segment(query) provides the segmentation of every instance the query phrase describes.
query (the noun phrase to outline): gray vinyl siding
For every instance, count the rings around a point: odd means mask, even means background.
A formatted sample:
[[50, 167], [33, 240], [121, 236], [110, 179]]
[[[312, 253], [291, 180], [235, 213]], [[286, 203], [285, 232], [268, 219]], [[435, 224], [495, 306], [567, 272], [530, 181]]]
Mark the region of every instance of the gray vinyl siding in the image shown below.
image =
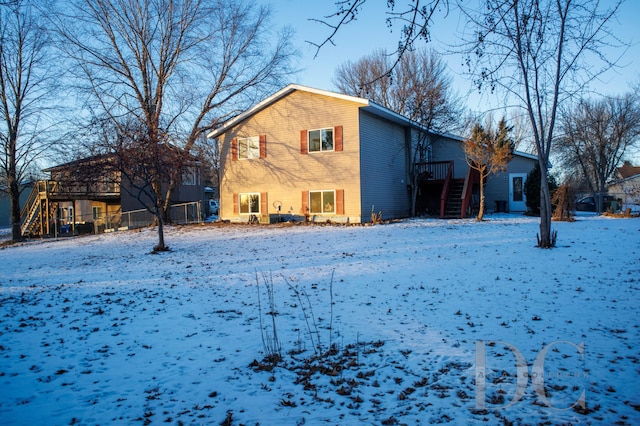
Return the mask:
[[433, 156], [432, 160], [433, 162], [454, 160], [454, 179], [465, 179], [468, 167], [466, 162], [462, 146], [462, 142], [446, 137], [447, 136], [432, 135], [432, 148]]
[[514, 173], [521, 173], [528, 174], [534, 167], [537, 160], [536, 160], [515, 154], [509, 163], [507, 170], [489, 177], [485, 185], [485, 196], [486, 208], [490, 211], [495, 210], [495, 201], [500, 200], [509, 200], [509, 174]]
[[405, 148], [405, 127], [379, 118], [361, 110], [360, 115], [360, 161], [361, 183], [361, 202], [363, 219], [369, 218], [373, 209], [376, 213], [381, 212], [384, 219], [406, 217], [410, 215], [410, 199], [407, 187], [408, 180], [407, 163], [407, 152]]

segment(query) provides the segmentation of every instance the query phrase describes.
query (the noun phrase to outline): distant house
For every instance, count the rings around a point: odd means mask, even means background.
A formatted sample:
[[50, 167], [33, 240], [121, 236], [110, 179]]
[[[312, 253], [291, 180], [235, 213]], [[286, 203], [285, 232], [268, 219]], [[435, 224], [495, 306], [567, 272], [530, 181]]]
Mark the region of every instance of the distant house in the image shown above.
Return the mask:
[[[22, 210], [22, 235], [47, 235], [63, 233], [75, 233], [98, 232], [126, 227], [149, 225], [152, 221], [152, 215], [147, 212], [133, 189], [114, 166], [114, 156], [100, 155], [70, 162], [42, 170], [50, 175], [50, 180], [36, 181], [32, 191]], [[194, 203], [188, 208], [181, 208], [177, 213], [187, 219], [200, 215], [204, 193], [200, 166], [195, 160], [183, 171], [181, 184], [177, 186], [172, 198], [172, 204]]]
[[[373, 213], [381, 213], [384, 218], [409, 217], [411, 210], [414, 176], [418, 175], [418, 210], [442, 217], [464, 217], [472, 210], [477, 186], [465, 162], [460, 137], [429, 132], [414, 122], [369, 100], [297, 85], [289, 85], [210, 133], [207, 137], [217, 139], [220, 149], [220, 218], [236, 222], [255, 220], [266, 222], [282, 219], [360, 223], [370, 221]], [[523, 188], [525, 176], [534, 167], [535, 157], [517, 152], [507, 172], [492, 179], [487, 186], [487, 205], [500, 200], [505, 210], [522, 211], [526, 209]], [[432, 142], [427, 161], [415, 164], [412, 156], [421, 133], [427, 134]]]
[[640, 210], [640, 166], [633, 166], [630, 162], [625, 162], [622, 166], [618, 168], [614, 174], [614, 178], [607, 186], [607, 190], [610, 195], [622, 200], [623, 208], [630, 208], [634, 211]]

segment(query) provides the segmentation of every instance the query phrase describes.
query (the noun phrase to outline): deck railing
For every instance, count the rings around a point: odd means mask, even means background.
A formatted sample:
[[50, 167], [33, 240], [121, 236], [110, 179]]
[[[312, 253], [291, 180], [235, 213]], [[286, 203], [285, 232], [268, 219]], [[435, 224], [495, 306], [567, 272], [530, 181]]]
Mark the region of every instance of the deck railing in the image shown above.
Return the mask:
[[442, 181], [446, 179], [450, 168], [452, 169], [453, 165], [453, 161], [438, 161], [436, 162], [422, 162], [416, 163], [416, 171], [419, 176], [426, 180], [433, 181]]

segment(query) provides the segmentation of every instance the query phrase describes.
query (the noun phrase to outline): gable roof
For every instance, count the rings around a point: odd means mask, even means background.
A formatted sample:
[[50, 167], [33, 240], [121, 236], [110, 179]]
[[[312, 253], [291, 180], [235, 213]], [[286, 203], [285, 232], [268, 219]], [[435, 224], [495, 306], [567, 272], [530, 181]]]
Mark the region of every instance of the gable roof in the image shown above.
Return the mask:
[[295, 84], [290, 84], [257, 104], [253, 107], [225, 123], [220, 127], [207, 134], [207, 138], [215, 138], [224, 133], [231, 128], [288, 95], [296, 91], [300, 91], [352, 102], [362, 105], [360, 109], [399, 124], [425, 130], [427, 130], [415, 122], [387, 108], [367, 99], [342, 94]]
[[636, 175], [640, 175], [640, 166], [633, 166], [631, 163], [625, 162], [622, 166], [617, 168], [617, 171], [619, 175], [620, 179], [625, 179]]

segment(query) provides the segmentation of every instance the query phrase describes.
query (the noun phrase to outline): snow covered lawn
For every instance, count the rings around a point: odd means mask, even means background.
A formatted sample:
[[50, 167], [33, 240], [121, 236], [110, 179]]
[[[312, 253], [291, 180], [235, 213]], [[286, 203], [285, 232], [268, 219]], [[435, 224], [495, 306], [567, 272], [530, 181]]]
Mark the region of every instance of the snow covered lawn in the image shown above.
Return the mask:
[[[539, 219], [497, 214], [484, 221], [411, 220], [369, 227], [210, 225], [168, 228], [166, 238], [172, 252], [148, 255], [157, 237], [154, 229], [21, 244], [0, 249], [0, 424], [244, 424], [248, 425], [343, 424], [513, 423], [518, 424], [640, 424], [640, 220], [583, 216], [575, 223], [555, 223], [559, 247], [550, 251], [534, 248]], [[277, 347], [276, 338], [283, 358], [274, 365], [265, 359], [265, 346]]]

